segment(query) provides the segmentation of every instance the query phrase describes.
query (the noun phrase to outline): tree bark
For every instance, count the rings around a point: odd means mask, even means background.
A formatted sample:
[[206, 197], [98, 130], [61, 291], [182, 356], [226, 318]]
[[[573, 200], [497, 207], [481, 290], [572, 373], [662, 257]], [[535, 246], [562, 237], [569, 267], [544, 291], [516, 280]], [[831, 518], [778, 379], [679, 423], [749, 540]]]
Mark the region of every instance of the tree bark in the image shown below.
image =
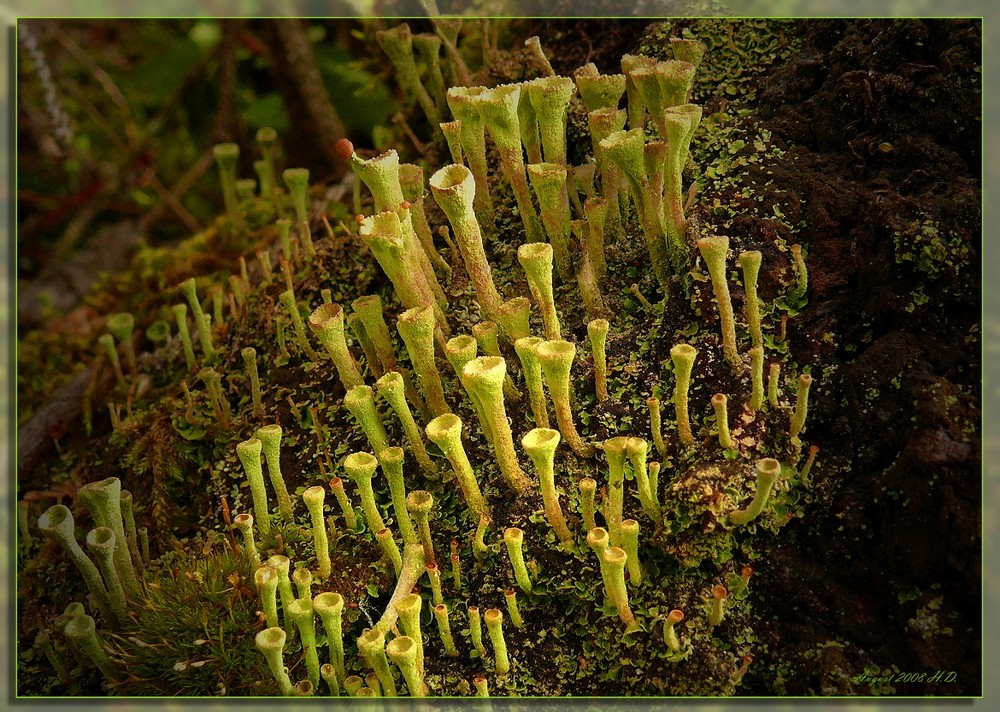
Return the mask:
[[337, 158], [334, 148], [337, 141], [345, 136], [345, 129], [334, 108], [324, 84], [303, 23], [297, 19], [283, 19], [271, 23], [276, 40], [273, 58], [276, 72], [287, 81], [280, 84], [285, 87], [289, 82], [306, 115], [301, 117], [291, 113], [291, 123], [294, 128], [293, 132], [311, 138], [313, 154], [318, 149], [332, 166], [342, 168], [343, 161]]

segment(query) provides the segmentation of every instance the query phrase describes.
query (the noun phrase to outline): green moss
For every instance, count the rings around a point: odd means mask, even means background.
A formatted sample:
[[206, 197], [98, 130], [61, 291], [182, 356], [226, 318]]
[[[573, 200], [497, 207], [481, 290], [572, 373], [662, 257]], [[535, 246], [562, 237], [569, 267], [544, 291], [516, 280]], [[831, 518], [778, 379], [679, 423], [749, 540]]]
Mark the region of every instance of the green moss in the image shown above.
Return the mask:
[[[465, 424], [465, 447], [492, 517], [482, 557], [466, 556], [477, 522], [436, 445], [426, 448], [442, 479], [426, 478], [409, 459], [403, 464], [407, 488], [430, 491], [435, 504], [430, 530], [438, 551], [446, 551], [451, 540], [462, 542], [463, 589], [442, 582], [461, 656], [447, 657], [435, 635], [426, 635], [428, 680], [434, 694], [454, 692], [483, 669], [483, 660], [467, 656], [465, 607], [502, 608], [502, 593], [516, 582], [497, 536], [510, 527], [521, 528], [531, 591], [517, 598], [525, 626], [503, 629], [512, 667], [505, 678], [489, 680], [492, 696], [617, 694], [728, 695], [736, 692], [742, 655], [767, 653], [748, 594], [728, 601], [725, 620], [709, 634], [700, 608], [710, 578], [729, 575], [756, 552], [760, 538], [774, 536], [786, 516], [802, 511], [794, 489], [777, 487], [764, 513], [740, 531], [724, 530], [718, 522], [753, 496], [752, 459], [779, 454], [760, 432], [743, 428], [736, 415], [736, 399], [750, 390], [749, 378], [724, 370], [710, 313], [698, 304], [710, 285], [689, 277], [691, 299], [670, 299], [644, 310], [627, 287], [632, 283], [652, 299], [656, 291], [638, 218], [631, 206], [622, 214], [622, 239], [608, 238], [606, 302], [613, 314], [607, 348], [607, 402], [597, 403], [593, 367], [582, 350], [571, 365], [572, 415], [587, 443], [619, 436], [648, 437], [648, 396], [666, 400], [673, 386], [669, 346], [688, 342], [700, 352], [691, 387], [692, 422], [704, 423], [710, 393], [730, 394], [737, 459], [716, 461], [718, 446], [696, 429], [693, 446], [679, 452], [671, 407], [662, 409], [666, 445], [660, 477], [661, 519], [651, 522], [635, 496], [635, 481], [626, 473], [623, 517], [640, 520], [644, 584], [627, 588], [637, 628], [626, 640], [615, 608], [602, 606], [599, 565], [592, 553], [561, 551], [535, 491], [513, 498], [467, 396], [452, 371], [441, 369], [443, 396]], [[137, 523], [150, 526], [154, 559], [148, 567], [148, 603], [115, 645], [131, 676], [114, 692], [123, 694], [276, 695], [277, 686], [252, 638], [263, 625], [249, 562], [231, 543], [225, 516], [253, 511], [250, 492], [234, 447], [268, 422], [282, 424], [281, 467], [293, 498], [342, 475], [354, 507], [361, 502], [341, 463], [347, 454], [371, 449], [364, 434], [343, 409], [344, 393], [329, 361], [283, 360], [276, 336], [282, 278], [266, 284], [252, 273], [244, 309], [226, 325], [213, 327], [227, 398], [234, 408], [231, 430], [215, 424], [210, 403], [193, 383], [178, 342], [150, 348], [149, 389], [137, 395], [121, 432], [109, 436], [104, 411], [96, 409], [94, 440], [76, 439], [36, 475], [56, 489], [120, 468], [136, 496]], [[221, 234], [215, 225], [173, 249], [143, 249], [130, 272], [104, 282], [95, 302], [105, 312], [130, 310], [139, 332], [169, 315], [175, 296], [158, 293], [198, 274], [201, 295], [235, 271], [238, 258], [280, 240], [274, 226], [260, 227], [249, 213], [247, 236]], [[685, 184], [699, 174], [702, 208], [726, 225], [740, 212], [729, 198], [739, 195], [790, 237], [797, 224], [752, 199], [742, 169], [777, 158], [781, 149], [748, 117], [736, 112], [706, 117], [695, 134]], [[328, 496], [326, 511], [338, 528], [330, 540], [331, 575], [322, 588], [344, 596], [345, 674], [365, 673], [353, 641], [376, 620], [395, 582], [380, 564], [381, 549], [368, 528], [352, 529]], [[724, 21], [684, 22], [643, 49], [657, 57], [671, 34], [701, 38], [710, 47], [694, 85], [696, 102], [725, 74], [719, 91], [733, 99], [750, 97], [753, 61], [776, 61], [795, 45], [777, 46], [782, 26], [754, 21], [736, 22], [733, 39], [741, 54], [729, 52]], [[391, 322], [405, 309], [357, 238], [335, 228], [333, 236], [316, 240], [316, 257], [294, 276], [297, 301], [319, 305], [324, 288], [338, 304], [377, 293]], [[34, 332], [23, 339], [19, 386], [30, 409], [38, 407], [51, 383], [65, 379], [95, 352], [93, 340]], [[531, 294], [516, 254], [525, 232], [511, 187], [493, 173], [495, 220], [484, 248], [501, 303]], [[288, 520], [257, 537], [263, 559], [278, 552], [313, 571], [318, 567], [306, 509], [297, 505]], [[565, 444], [555, 454], [554, 483], [573, 535], [582, 537], [578, 483], [584, 476], [607, 482], [603, 466], [575, 457]], [[67, 565], [50, 553], [22, 560], [23, 593], [42, 581], [56, 581], [43, 594], [60, 606], [79, 596], [79, 582], [54, 576]], [[448, 325], [460, 335], [484, 319], [473, 286], [457, 272], [449, 291]], [[569, 279], [552, 290], [565, 338], [581, 349], [584, 315], [576, 287]], [[675, 607], [688, 616], [678, 627], [687, 659], [670, 659], [662, 640], [662, 620]], [[537, 423], [525, 396], [505, 406], [515, 442]], [[242, 347], [256, 350], [261, 393], [258, 413], [237, 355]], [[376, 475], [373, 497], [393, 536], [398, 536], [389, 484]], [[296, 635], [286, 643], [285, 664], [303, 675], [301, 642]], [[384, 407], [386, 444], [403, 445], [407, 434]], [[568, 140], [586, 133], [571, 104]], [[782, 359], [784, 374], [802, 371], [764, 340], [769, 354]], [[514, 353], [503, 344], [509, 374], [522, 379]], [[516, 55], [502, 54], [496, 64], [517, 65]], [[396, 355], [405, 356], [402, 341], [390, 332]], [[533, 478], [521, 447], [513, 453]], [[330, 205], [329, 215], [347, 216], [346, 208]], [[185, 378], [192, 387], [190, 404], [180, 384]], [[536, 304], [530, 326], [541, 334]], [[371, 386], [374, 373], [362, 368], [360, 377]], [[444, 223], [441, 216], [428, 213], [434, 228]], [[316, 633], [322, 659], [326, 635]], [[432, 149], [444, 156], [443, 138]], [[357, 358], [358, 344], [346, 341]]]

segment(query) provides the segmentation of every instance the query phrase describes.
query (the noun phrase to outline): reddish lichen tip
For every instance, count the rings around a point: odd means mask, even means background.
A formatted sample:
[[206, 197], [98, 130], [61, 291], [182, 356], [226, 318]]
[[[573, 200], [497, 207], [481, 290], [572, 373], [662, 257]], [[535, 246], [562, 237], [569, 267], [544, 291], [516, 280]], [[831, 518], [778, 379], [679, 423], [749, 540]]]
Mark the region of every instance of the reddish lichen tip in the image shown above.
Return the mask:
[[348, 161], [354, 152], [354, 147], [351, 141], [346, 138], [340, 138], [335, 145], [335, 153], [337, 157]]

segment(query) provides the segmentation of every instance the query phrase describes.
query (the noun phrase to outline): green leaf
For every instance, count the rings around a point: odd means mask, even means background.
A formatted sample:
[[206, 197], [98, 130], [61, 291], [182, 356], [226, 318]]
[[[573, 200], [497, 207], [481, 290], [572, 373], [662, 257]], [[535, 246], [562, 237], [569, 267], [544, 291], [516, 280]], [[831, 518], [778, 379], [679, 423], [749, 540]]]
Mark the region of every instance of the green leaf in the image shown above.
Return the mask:
[[285, 109], [282, 97], [278, 92], [272, 92], [259, 97], [242, 112], [243, 117], [250, 129], [255, 130], [266, 127], [271, 127], [280, 133], [288, 130], [289, 122], [287, 113]]
[[157, 108], [167, 101], [180, 87], [189, 70], [202, 58], [205, 50], [189, 37], [173, 37], [170, 42], [164, 42], [161, 49], [145, 55], [145, 60], [132, 69], [120, 80], [120, 88], [132, 106]]
[[385, 83], [379, 81], [369, 72], [347, 51], [334, 45], [317, 45], [314, 49], [322, 78], [336, 110], [349, 134], [370, 135], [374, 126], [388, 123], [389, 118], [399, 108]]

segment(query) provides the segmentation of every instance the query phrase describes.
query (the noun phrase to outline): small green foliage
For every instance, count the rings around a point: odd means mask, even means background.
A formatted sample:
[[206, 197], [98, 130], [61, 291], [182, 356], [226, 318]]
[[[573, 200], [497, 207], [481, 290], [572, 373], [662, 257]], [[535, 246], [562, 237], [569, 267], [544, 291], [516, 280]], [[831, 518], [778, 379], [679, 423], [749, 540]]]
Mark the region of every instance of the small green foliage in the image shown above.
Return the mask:
[[[740, 680], [742, 656], [766, 650], [753, 610], [754, 592], [734, 570], [761, 555], [758, 542], [804, 511], [803, 496], [786, 471], [752, 521], [730, 530], [725, 520], [755, 497], [750, 458], [782, 457], [770, 431], [785, 431], [789, 412], [759, 403], [754, 421], [739, 409], [751, 391], [750, 374], [720, 366], [722, 355], [704, 274], [690, 271], [696, 250], [682, 239], [683, 211], [675, 211], [669, 245], [677, 276], [658, 281], [650, 268], [642, 221], [632, 198], [604, 195], [622, 176], [575, 138], [622, 130], [626, 113], [606, 106], [582, 120], [576, 97], [551, 108], [504, 85], [491, 90], [469, 85], [448, 90], [447, 103], [461, 124], [448, 129], [470, 167], [432, 165], [447, 149], [436, 131], [422, 170], [441, 209], [425, 213], [434, 228], [452, 225], [457, 245], [441, 252], [457, 266], [445, 306], [413, 251], [417, 215], [403, 206], [393, 178], [405, 145], [393, 129], [382, 131], [390, 150], [367, 161], [354, 154], [355, 169], [374, 194], [376, 214], [342, 227], [349, 208], [332, 202], [324, 207], [334, 229], [314, 244], [315, 258], [295, 263], [291, 229], [306, 252], [311, 200], [324, 194], [302, 169], [285, 173], [294, 198], [265, 221], [252, 212], [281, 193], [260, 164], [262, 196], [244, 195], [248, 236], [223, 236], [214, 226], [173, 250], [144, 248], [137, 259], [138, 278], [183, 286], [185, 305], [175, 291], [113, 306], [134, 313], [139, 335], [171, 314], [187, 329], [190, 310], [202, 347], [156, 338], [149, 384], [113, 404], [122, 414], [118, 432], [87, 443], [95, 457], [68, 448], [44, 474], [72, 493], [78, 474], [120, 468], [137, 494], [136, 517], [149, 528], [153, 556], [144, 579], [147, 598], [109, 647], [129, 675], [114, 692], [155, 695], [289, 695], [283, 668], [358, 692], [367, 657], [387, 689], [384, 638], [400, 616], [406, 637], [421, 641], [415, 676], [403, 636], [388, 644], [412, 693], [425, 673], [433, 695], [486, 693], [485, 664], [491, 694], [545, 696], [605, 694], [733, 695]], [[645, 35], [643, 53], [668, 60], [671, 36], [697, 37], [708, 45], [701, 71], [726, 74], [722, 89], [735, 109], [696, 120], [690, 108], [676, 145], [693, 139], [690, 156], [679, 153], [669, 193], [696, 178], [701, 194], [696, 205], [729, 229], [746, 203], [782, 236], [774, 244], [785, 258], [797, 225], [785, 203], [757, 204], [741, 183], [743, 170], [782, 155], [770, 134], [737, 106], [755, 92], [745, 57], [773, 60], [789, 53], [795, 42], [778, 47], [779, 26], [759, 21], [684, 23]], [[607, 249], [593, 265], [615, 325], [609, 341], [603, 319], [590, 322], [594, 360], [583, 342], [586, 320], [573, 280], [552, 281], [553, 261], [570, 263], [592, 245], [561, 244], [568, 205], [559, 180], [540, 191], [543, 222], [555, 233], [555, 252], [535, 218], [519, 137], [527, 105], [543, 128], [538, 148], [559, 165], [585, 152], [584, 181], [589, 225], [607, 227]], [[254, 568], [253, 542], [261, 559], [319, 574], [313, 606], [325, 625], [314, 643], [290, 625], [291, 597], [271, 606], [277, 574]], [[227, 324], [207, 322], [198, 300], [238, 271], [239, 256], [280, 253], [292, 264], [259, 281], [253, 260]], [[42, 336], [28, 335], [21, 344], [32, 409], [45, 379], [61, 382], [73, 363]], [[969, 256], [948, 237], [921, 231], [912, 260], [897, 240], [898, 255], [933, 280]], [[641, 186], [667, 146], [645, 143], [678, 128], [654, 116], [648, 127], [619, 135], [633, 160], [621, 166]], [[609, 548], [616, 595], [601, 595], [601, 560], [575, 543], [604, 524], [624, 551]], [[707, 411], [714, 391], [728, 392], [732, 443], [720, 454]], [[426, 37], [415, 77], [437, 93], [434, 59], [451, 75], [448, 51]], [[212, 402], [193, 376], [199, 358], [232, 406], [226, 428], [213, 417]], [[258, 630], [286, 625], [278, 675], [253, 645]], [[435, 552], [463, 548], [462, 576], [422, 579]], [[709, 578], [728, 584], [725, 615], [709, 632], [703, 597]], [[802, 372], [790, 357], [799, 346], [777, 338], [765, 332], [761, 347], [787, 373]], [[612, 483], [596, 446], [618, 436], [626, 449]], [[352, 86], [369, 76], [317, 46], [323, 76], [344, 69]], [[420, 635], [422, 595], [447, 601], [435, 609], [442, 634]], [[360, 331], [344, 331], [341, 305], [351, 302], [371, 346], [358, 366]], [[943, 634], [942, 613], [928, 604], [916, 612], [911, 627]], [[59, 564], [40, 556], [27, 566], [28, 584], [56, 578]], [[330, 360], [312, 353], [300, 306], [321, 302], [309, 323]], [[81, 592], [80, 582], [59, 580], [48, 594], [61, 605]], [[262, 449], [278, 500], [279, 520], [263, 495]], [[475, 362], [475, 340], [447, 333], [477, 333], [490, 333], [487, 357]], [[765, 331], [776, 308], [791, 316], [800, 303], [769, 304], [761, 297]], [[611, 75], [598, 98], [622, 95], [624, 75]], [[504, 623], [499, 599], [516, 584], [522, 588]], [[489, 84], [501, 81], [509, 53], [496, 51]], [[67, 346], [74, 356], [96, 352], [94, 336]], [[368, 381], [400, 417], [380, 416]], [[674, 609], [688, 612], [667, 639], [663, 623]], [[790, 266], [778, 275], [783, 296], [796, 284]], [[275, 107], [256, 98], [253, 127]], [[693, 97], [700, 101], [711, 87], [696, 72]], [[743, 58], [733, 56], [722, 38], [728, 26]], [[659, 464], [646, 462], [650, 424]], [[546, 428], [550, 398], [562, 433]], [[229, 538], [230, 507], [244, 536]], [[260, 143], [276, 163], [275, 135]], [[406, 195], [424, 194], [426, 185], [414, 178]], [[491, 641], [483, 641], [478, 606], [482, 606]], [[244, 538], [251, 510], [257, 539]], [[507, 376], [528, 387], [504, 392]], [[435, 505], [429, 526], [419, 502]], [[407, 526], [407, 491], [417, 527]], [[373, 211], [368, 195], [359, 195], [360, 210]], [[327, 482], [339, 503], [323, 503]], [[511, 343], [495, 341], [492, 320]], [[462, 43], [481, 30], [468, 22]], [[495, 148], [508, 182], [497, 177]], [[669, 347], [685, 343], [675, 364]], [[294, 208], [296, 221], [273, 218]], [[372, 648], [358, 638], [371, 627]], [[740, 349], [749, 339], [737, 323]], [[744, 233], [732, 230], [736, 250]]]

